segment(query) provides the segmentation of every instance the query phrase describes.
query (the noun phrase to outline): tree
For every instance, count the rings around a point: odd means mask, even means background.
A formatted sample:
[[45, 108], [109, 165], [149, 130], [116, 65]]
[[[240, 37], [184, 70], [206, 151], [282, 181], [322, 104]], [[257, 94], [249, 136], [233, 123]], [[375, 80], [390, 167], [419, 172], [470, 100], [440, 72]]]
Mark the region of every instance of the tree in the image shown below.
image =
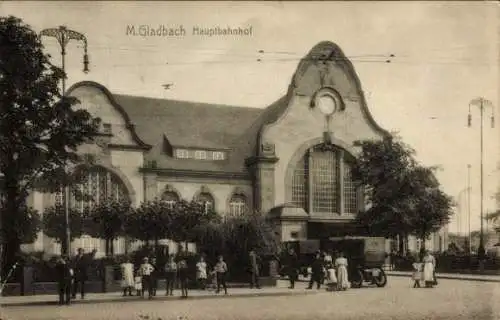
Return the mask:
[[125, 234], [125, 227], [126, 219], [130, 214], [132, 210], [130, 203], [112, 199], [108, 199], [101, 202], [97, 205], [91, 208], [85, 222], [85, 233], [97, 238], [101, 238], [105, 240], [106, 244], [106, 255], [113, 255], [114, 253], [113, 240]]
[[214, 221], [217, 221], [218, 217], [214, 210], [206, 210], [204, 204], [196, 201], [189, 202], [185, 200], [179, 200], [171, 210], [171, 216], [173, 217], [171, 230], [172, 230], [171, 234], [174, 241], [181, 242], [195, 241], [198, 235], [200, 226], [202, 226]]
[[371, 234], [393, 238], [400, 236], [403, 240], [411, 231], [410, 219], [411, 204], [405, 191], [400, 189], [406, 184], [408, 169], [415, 166], [414, 150], [394, 137], [387, 137], [381, 140], [368, 140], [355, 142], [355, 146], [360, 147], [361, 152], [353, 168], [353, 177], [364, 187], [367, 192], [368, 209], [358, 213], [357, 218], [358, 222], [366, 227]]
[[[370, 234], [392, 238], [398, 237], [403, 240], [410, 234], [416, 234], [420, 237], [426, 238], [432, 232], [439, 229], [442, 225], [448, 222], [451, 212], [451, 199], [439, 190], [439, 184], [434, 174], [436, 167], [425, 167], [419, 164], [414, 157], [415, 153], [413, 149], [402, 142], [396, 137], [387, 137], [381, 140], [371, 140], [359, 141], [354, 144], [361, 148], [361, 153], [356, 162], [353, 171], [353, 177], [359, 181], [367, 190], [368, 209], [358, 213], [357, 218], [358, 222], [366, 227]], [[404, 251], [403, 245], [404, 241], [400, 241], [400, 251]]]
[[259, 213], [253, 213], [238, 217], [230, 217], [220, 221], [213, 221], [203, 225], [200, 229], [204, 231], [200, 233], [198, 240], [201, 250], [213, 258], [218, 254], [224, 254], [235, 263], [241, 263], [244, 265], [250, 249], [255, 250], [258, 254], [270, 256], [278, 254], [280, 245], [279, 241], [274, 232], [274, 227], [264, 216]]
[[[45, 209], [42, 222], [43, 226], [43, 232], [48, 236], [55, 239], [59, 243], [63, 243], [66, 238], [65, 217], [65, 208], [61, 204]], [[69, 214], [70, 241], [80, 237], [84, 232], [85, 214], [74, 209], [70, 208], [68, 212]]]
[[173, 230], [172, 231], [173, 222], [172, 209], [167, 203], [159, 199], [154, 199], [156, 200], [143, 202], [138, 208], [130, 212], [127, 216], [125, 224], [125, 230], [128, 235], [136, 239], [144, 241], [149, 245], [150, 240], [154, 240], [156, 248], [160, 239], [172, 238]]
[[[20, 247], [20, 240], [14, 225], [25, 219], [21, 208], [25, 203], [29, 192], [34, 188], [42, 186], [54, 189], [67, 180], [64, 168], [79, 161], [77, 147], [93, 138], [98, 133], [99, 119], [93, 118], [86, 110], [72, 108], [78, 101], [73, 98], [61, 95], [58, 84], [65, 76], [64, 72], [50, 63], [50, 56], [44, 54], [42, 44], [37, 34], [17, 17], [0, 17], [0, 172], [3, 176], [3, 182], [0, 186], [2, 211], [0, 244], [9, 244], [3, 249], [2, 266], [8, 266], [13, 264]], [[39, 185], [40, 180], [48, 182]]]
[[[439, 189], [439, 185], [435, 177], [432, 168], [418, 167], [409, 172], [409, 179], [413, 190], [411, 195], [415, 203], [415, 213], [411, 222], [414, 235], [423, 240], [427, 239], [431, 233], [435, 232], [450, 221], [450, 218], [453, 213], [451, 209], [453, 205], [453, 199]], [[425, 240], [423, 243], [425, 249]]]

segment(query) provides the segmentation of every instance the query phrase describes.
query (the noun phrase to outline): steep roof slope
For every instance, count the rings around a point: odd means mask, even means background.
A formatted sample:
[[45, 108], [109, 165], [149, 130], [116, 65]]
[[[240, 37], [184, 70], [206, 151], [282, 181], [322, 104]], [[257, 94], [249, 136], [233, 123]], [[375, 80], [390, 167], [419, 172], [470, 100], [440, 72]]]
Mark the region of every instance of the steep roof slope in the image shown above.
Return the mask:
[[[237, 145], [237, 144], [263, 111], [263, 109], [210, 104], [186, 101], [169, 100], [123, 95], [113, 95], [113, 97], [128, 115], [139, 137], [153, 148], [146, 154], [146, 161], [151, 160], [157, 161], [158, 167], [163, 168], [185, 170], [200, 170], [230, 172], [244, 172], [244, 159], [252, 154], [234, 155], [243, 151]], [[228, 161], [206, 161], [179, 159], [172, 158], [164, 152], [164, 141], [165, 137], [172, 146], [215, 149], [229, 149]], [[248, 139], [257, 139], [256, 135]]]

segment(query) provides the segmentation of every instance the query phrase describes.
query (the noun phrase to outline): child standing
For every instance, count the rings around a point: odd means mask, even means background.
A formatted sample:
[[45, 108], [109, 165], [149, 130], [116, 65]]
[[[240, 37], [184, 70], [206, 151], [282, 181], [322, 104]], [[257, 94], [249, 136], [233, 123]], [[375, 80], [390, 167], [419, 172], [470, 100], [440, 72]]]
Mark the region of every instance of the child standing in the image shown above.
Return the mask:
[[412, 275], [412, 280], [413, 278], [414, 282], [413, 288], [420, 288], [420, 280], [422, 280], [422, 277], [423, 265], [420, 261], [420, 259], [418, 256], [415, 262], [412, 264], [414, 271]]
[[222, 255], [218, 257], [218, 261], [214, 268], [214, 273], [216, 274], [217, 284], [217, 288], [216, 293], [220, 292], [221, 285], [222, 286], [226, 295], [227, 295], [226, 277], [228, 269], [226, 262], [224, 260]]
[[153, 266], [149, 263], [149, 260], [147, 257], [143, 258], [143, 262], [140, 267], [139, 272], [142, 279], [142, 292], [141, 296], [144, 297], [144, 294], [147, 287], [148, 293], [148, 299], [152, 299], [153, 295], [153, 291], [152, 274], [154, 270]]
[[330, 291], [334, 291], [337, 285], [337, 280], [335, 268], [333, 262], [329, 262], [326, 266], [327, 272], [327, 290]]
[[168, 257], [170, 258], [169, 259], [165, 266], [166, 287], [166, 291], [165, 295], [168, 295], [173, 296], [173, 292], [175, 281], [177, 274], [177, 265], [175, 262], [174, 256], [172, 255]]
[[178, 264], [178, 275], [182, 294], [182, 298], [187, 298], [188, 296], [188, 266], [186, 260], [182, 259]]

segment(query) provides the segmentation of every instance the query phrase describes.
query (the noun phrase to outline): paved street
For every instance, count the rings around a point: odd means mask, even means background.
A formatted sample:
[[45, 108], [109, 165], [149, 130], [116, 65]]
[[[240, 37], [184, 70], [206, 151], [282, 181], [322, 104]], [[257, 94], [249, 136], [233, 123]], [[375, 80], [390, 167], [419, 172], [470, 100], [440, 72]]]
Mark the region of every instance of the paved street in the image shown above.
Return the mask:
[[31, 319], [29, 320], [100, 319], [138, 320], [147, 315], [151, 320], [198, 319], [208, 320], [213, 319], [267, 319], [271, 320], [288, 319], [393, 319], [415, 320], [428, 319], [438, 320], [451, 319], [455, 320], [482, 319], [500, 319], [500, 286], [496, 283], [462, 281], [458, 280], [440, 280], [439, 287], [432, 289], [411, 289], [409, 279], [400, 277], [391, 277], [389, 284], [386, 288], [353, 289], [346, 292], [321, 292], [317, 294], [275, 297], [256, 297], [234, 298], [178, 300], [174, 301], [150, 301], [122, 303], [77, 304], [70, 306], [4, 307], [4, 319], [15, 320]]

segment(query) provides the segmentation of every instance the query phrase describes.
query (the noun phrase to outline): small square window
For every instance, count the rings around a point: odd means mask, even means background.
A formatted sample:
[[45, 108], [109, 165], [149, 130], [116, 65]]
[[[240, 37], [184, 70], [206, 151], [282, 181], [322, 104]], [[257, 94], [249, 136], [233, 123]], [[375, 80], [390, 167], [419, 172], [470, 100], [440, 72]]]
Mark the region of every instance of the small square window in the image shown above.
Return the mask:
[[205, 160], [207, 157], [206, 151], [199, 150], [195, 152], [195, 159], [201, 160]]
[[112, 132], [112, 125], [109, 123], [103, 123], [103, 133], [107, 134], [111, 134]]
[[290, 235], [292, 239], [297, 239], [299, 237], [299, 233], [295, 231], [296, 232], [291, 232]]
[[176, 152], [176, 158], [185, 159], [189, 158], [189, 154], [188, 150], [182, 149], [177, 149]]
[[213, 160], [224, 160], [225, 156], [224, 152], [213, 152]]

